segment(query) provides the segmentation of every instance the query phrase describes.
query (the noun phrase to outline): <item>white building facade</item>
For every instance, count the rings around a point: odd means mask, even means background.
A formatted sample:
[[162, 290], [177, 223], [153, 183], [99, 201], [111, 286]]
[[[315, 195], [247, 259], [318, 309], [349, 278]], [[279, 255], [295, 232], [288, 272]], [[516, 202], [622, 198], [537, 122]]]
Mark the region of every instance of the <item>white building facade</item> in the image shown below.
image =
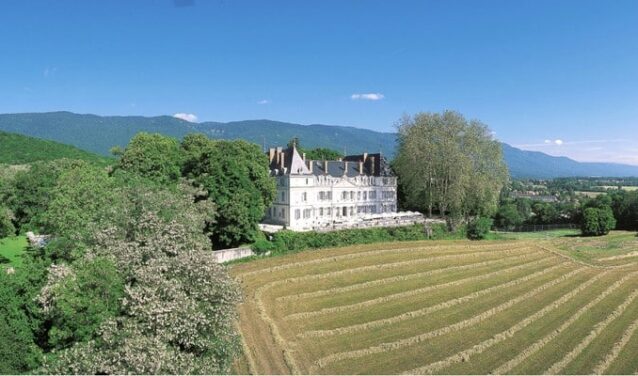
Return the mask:
[[366, 154], [348, 156], [338, 161], [318, 160], [307, 160], [294, 147], [286, 149], [278, 148], [269, 150], [270, 171], [277, 183], [277, 196], [272, 205], [267, 211], [263, 222], [267, 224], [279, 225], [289, 229], [301, 231], [345, 227], [349, 224], [362, 223], [390, 217], [397, 212], [397, 181], [383, 157], [379, 154]]

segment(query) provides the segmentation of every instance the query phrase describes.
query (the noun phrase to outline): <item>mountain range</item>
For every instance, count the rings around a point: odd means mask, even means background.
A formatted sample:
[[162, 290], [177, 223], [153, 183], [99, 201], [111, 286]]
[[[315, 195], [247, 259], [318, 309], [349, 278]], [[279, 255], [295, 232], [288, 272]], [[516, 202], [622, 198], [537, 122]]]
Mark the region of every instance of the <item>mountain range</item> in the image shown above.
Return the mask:
[[[394, 155], [396, 144], [396, 134], [379, 132], [352, 127], [315, 124], [305, 125], [267, 120], [248, 120], [223, 123], [219, 122], [192, 123], [170, 116], [145, 117], [139, 116], [100, 116], [88, 114], [77, 114], [68, 112], [0, 114], [0, 130], [54, 141], [75, 146], [82, 149], [107, 156], [113, 146], [126, 146], [131, 137], [140, 132], [154, 132], [178, 138], [193, 132], [203, 133], [212, 138], [225, 139], [244, 139], [268, 147], [284, 145], [294, 137], [298, 137], [304, 147], [325, 147], [349, 154], [368, 152], [381, 152], [390, 157]], [[540, 152], [526, 151], [502, 143], [505, 160], [513, 178], [548, 178], [582, 176], [612, 176], [617, 177], [638, 176], [638, 166], [609, 163], [600, 163], [578, 162], [566, 157], [555, 157]]]

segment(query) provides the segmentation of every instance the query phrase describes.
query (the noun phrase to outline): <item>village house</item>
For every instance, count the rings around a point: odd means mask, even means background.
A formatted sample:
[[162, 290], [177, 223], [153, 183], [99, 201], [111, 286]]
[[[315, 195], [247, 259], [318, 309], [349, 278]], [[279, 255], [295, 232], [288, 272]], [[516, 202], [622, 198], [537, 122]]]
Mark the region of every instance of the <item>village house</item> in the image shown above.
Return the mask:
[[380, 153], [347, 156], [340, 160], [308, 160], [293, 146], [286, 149], [280, 147], [268, 149], [270, 172], [277, 184], [277, 195], [272, 205], [267, 211], [263, 223], [277, 225], [294, 230], [315, 230], [360, 227], [372, 227], [376, 225], [399, 225], [420, 222], [423, 217], [418, 213], [397, 213], [397, 179]]

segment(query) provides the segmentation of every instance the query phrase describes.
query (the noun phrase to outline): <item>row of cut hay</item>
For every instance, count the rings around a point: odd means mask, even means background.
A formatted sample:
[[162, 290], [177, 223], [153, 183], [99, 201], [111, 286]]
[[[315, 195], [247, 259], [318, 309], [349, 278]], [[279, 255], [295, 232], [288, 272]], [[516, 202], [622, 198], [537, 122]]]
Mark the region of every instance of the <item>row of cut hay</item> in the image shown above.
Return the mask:
[[464, 296], [448, 300], [435, 305], [416, 310], [411, 311], [391, 317], [353, 325], [332, 329], [307, 331], [299, 334], [299, 338], [312, 337], [323, 337], [356, 332], [377, 328], [428, 315], [438, 311], [459, 305], [489, 294], [498, 291], [521, 285], [534, 279], [551, 273], [565, 264], [563, 263], [539, 271], [501, 284], [473, 292]]
[[[324, 288], [339, 288], [370, 281], [374, 278], [384, 279], [404, 276], [403, 270], [414, 272], [420, 269], [427, 273], [425, 278], [409, 278], [410, 274], [406, 274], [407, 277], [370, 288], [362, 289], [358, 288], [344, 293], [334, 293], [330, 295], [286, 302], [278, 307], [278, 316], [283, 316], [288, 320], [308, 318], [316, 318], [315, 323], [326, 321], [328, 317], [346, 317], [356, 314], [359, 309], [374, 306], [374, 312], [379, 313], [377, 319], [392, 313], [394, 306], [403, 313], [406, 309], [399, 308], [403, 303], [407, 306], [423, 302], [432, 291], [434, 300], [441, 301], [435, 298], [447, 291], [447, 299], [462, 295], [467, 290], [473, 291], [484, 285], [500, 283], [506, 278], [513, 279], [526, 272], [530, 274], [539, 269], [536, 262], [544, 258], [545, 268], [556, 264], [556, 257], [542, 253], [533, 252], [513, 259], [503, 258], [501, 262], [460, 270], [453, 270], [443, 274], [437, 271], [450, 263], [441, 262], [436, 265], [428, 265], [428, 269], [416, 267], [406, 268], [388, 273], [370, 273], [364, 275], [313, 282]], [[282, 292], [290, 293], [294, 291], [294, 286], [286, 286], [276, 290], [273, 295]], [[433, 290], [431, 286], [445, 287], [459, 285], [458, 289], [445, 289]], [[463, 282], [470, 278], [480, 283], [470, 285]], [[511, 269], [510, 268], [530, 263], [529, 271], [522, 267]], [[496, 273], [494, 279], [486, 279], [487, 273]], [[518, 276], [511, 276], [515, 273], [504, 274], [511, 270], [515, 271]], [[333, 316], [333, 314], [342, 312], [346, 315]], [[309, 282], [301, 287], [311, 286]]]
[[[443, 283], [401, 292], [372, 299], [357, 303], [321, 309], [317, 311], [301, 312], [285, 316], [284, 318], [288, 320], [304, 319], [328, 314], [332, 314], [355, 310], [378, 305], [388, 302], [414, 296], [441, 289], [465, 284], [469, 282], [474, 282], [488, 279], [514, 271], [528, 268], [537, 265], [542, 264], [553, 258], [552, 256], [529, 262], [490, 272]], [[413, 311], [405, 314], [411, 317], [421, 316]], [[486, 290], [494, 291], [495, 288], [502, 286], [497, 286]], [[548, 269], [546, 269], [541, 272], [546, 273]], [[511, 283], [511, 280], [505, 284]], [[473, 293], [478, 295], [478, 292]]]
[[268, 315], [262, 299], [262, 296], [268, 287], [266, 286], [262, 286], [255, 291], [253, 298], [255, 306], [260, 318], [268, 325], [271, 334], [276, 344], [282, 352], [284, 361], [292, 374], [301, 374], [300, 370], [292, 354], [291, 346], [289, 344], [280, 333], [276, 322]]
[[560, 372], [582, 352], [610, 323], [619, 317], [638, 296], [638, 289], [632, 292], [611, 314], [607, 316], [607, 318], [595, 325], [593, 329], [586, 338], [582, 341], [559, 361], [554, 364], [545, 371], [545, 374], [556, 374]]
[[431, 374], [457, 363], [469, 361], [472, 356], [478, 355], [501, 342], [513, 337], [517, 333], [534, 322], [542, 318], [553, 310], [557, 309], [603, 277], [604, 273], [601, 273], [580, 285], [575, 289], [561, 296], [561, 297], [530, 316], [520, 321], [506, 330], [494, 335], [493, 337], [475, 345], [467, 349], [450, 356], [445, 359], [405, 372], [407, 374]]
[[575, 313], [558, 328], [554, 331], [534, 343], [523, 350], [514, 358], [498, 367], [491, 372], [493, 374], [506, 374], [515, 367], [522, 363], [531, 356], [539, 351], [555, 338], [576, 322], [586, 313], [608, 296], [618, 289], [631, 278], [637, 274], [636, 272], [624, 276], [624, 277], [614, 283], [593, 300], [581, 308]]
[[278, 302], [296, 301], [327, 296], [332, 296], [363, 289], [416, 279], [452, 272], [476, 269], [485, 266], [492, 266], [506, 261], [526, 259], [526, 258], [540, 254], [545, 252], [536, 251], [528, 254], [510, 256], [486, 261], [456, 266], [449, 266], [442, 268], [420, 272], [376, 279], [350, 285], [295, 294], [277, 297], [275, 300]]
[[577, 260], [557, 250], [550, 248], [546, 244], [543, 246], [538, 245], [542, 249], [548, 252], [550, 252], [578, 264], [589, 267], [599, 269], [623, 269], [632, 267], [638, 265], [638, 262], [631, 263], [618, 265], [597, 265], [588, 263], [583, 261]]
[[593, 372], [595, 374], [604, 374], [607, 370], [616, 359], [620, 353], [625, 347], [632, 337], [638, 328], [638, 318], [631, 323], [631, 324], [624, 332], [620, 340], [615, 343], [611, 351], [607, 354], [603, 360], [594, 367]]
[[588, 268], [583, 267], [565, 274], [519, 296], [481, 313], [471, 318], [431, 331], [395, 341], [382, 343], [381, 344], [362, 349], [355, 350], [336, 353], [323, 357], [315, 362], [315, 367], [322, 368], [333, 363], [349, 359], [354, 359], [370, 355], [396, 350], [423, 342], [428, 339], [443, 335], [466, 328], [470, 327], [488, 319], [506, 310], [519, 303], [529, 299], [561, 283], [586, 270]]
[[[266, 283], [261, 288], [265, 288], [269, 289], [277, 286], [289, 284], [295, 284], [303, 282], [313, 281], [353, 274], [374, 271], [379, 271], [389, 269], [393, 269], [420, 264], [429, 264], [436, 261], [459, 260], [464, 260], [469, 257], [482, 256], [480, 253], [467, 253], [463, 254], [453, 254], [414, 259], [409, 260], [383, 264], [377, 264], [345, 269], [329, 272], [325, 272], [281, 279]], [[518, 250], [506, 250], [490, 251], [490, 255], [518, 253]]]
[[253, 375], [257, 373], [257, 367], [253, 358], [250, 350], [248, 345], [245, 340], [238, 323], [236, 323], [238, 333], [240, 333], [240, 340], [242, 351], [243, 356], [245, 359], [248, 372], [246, 373]]
[[444, 251], [449, 249], [472, 248], [480, 249], [491, 248], [497, 249], [503, 247], [518, 245], [528, 245], [533, 243], [526, 241], [513, 241], [505, 243], [501, 241], [476, 243], [463, 240], [455, 241], [406, 241], [382, 243], [361, 244], [296, 252], [264, 258], [248, 263], [243, 263], [232, 265], [232, 269], [237, 276], [241, 274], [252, 275], [263, 270], [268, 270], [273, 267], [295, 264], [299, 262], [304, 262], [329, 259], [336, 256], [353, 255], [373, 251], [403, 249], [407, 251], [413, 249], [427, 248], [436, 251]]
[[[401, 264], [376, 259], [373, 264], [381, 266], [381, 269], [357, 269], [361, 266], [356, 266], [349, 268], [336, 268], [331, 271], [325, 270], [321, 272], [330, 272], [355, 269], [354, 271], [326, 277], [279, 286], [269, 294], [277, 300], [279, 310], [290, 314], [296, 311], [315, 310], [331, 306], [351, 303], [363, 299], [367, 296], [378, 296], [400, 291], [402, 285], [410, 286], [422, 283], [417, 275], [424, 275], [427, 280], [438, 281], [457, 279], [462, 275], [471, 273], [476, 274], [502, 265], [513, 264], [516, 258], [540, 257], [539, 252], [543, 255], [548, 255], [544, 251], [531, 248], [524, 252], [516, 252], [499, 251], [493, 254], [481, 256], [472, 255], [438, 259], [432, 259], [425, 263], [419, 259], [412, 259], [407, 257], [402, 260], [395, 260]], [[332, 289], [344, 289], [345, 293], [339, 294], [340, 290], [330, 293], [322, 292], [316, 297], [304, 295], [302, 299], [276, 299], [280, 297], [293, 296], [327, 290], [332, 291]], [[380, 284], [374, 282], [370, 285], [363, 285], [368, 282], [384, 279], [397, 277], [405, 282], [398, 284]], [[306, 275], [314, 275], [315, 273], [307, 271]], [[399, 291], [390, 291], [394, 289]], [[326, 303], [325, 307], [322, 302]]]
[[601, 258], [596, 259], [596, 261], [609, 261], [623, 259], [629, 258], [638, 257], [638, 251], [634, 251], [623, 255], [619, 255]]
[[[347, 260], [391, 253], [406, 253], [435, 252], [452, 250], [459, 253], [454, 254], [483, 253], [487, 253], [504, 249], [512, 250], [511, 244], [488, 244], [484, 245], [463, 245], [463, 250], [459, 251], [459, 245], [422, 246], [418, 247], [391, 248], [387, 249], [366, 251], [353, 253], [348, 253], [334, 256], [328, 256], [306, 261], [301, 261], [274, 266], [248, 272], [238, 273], [235, 277], [243, 278], [264, 273], [269, 274], [278, 271], [292, 269], [297, 269], [309, 266], [324, 264], [327, 260], [336, 261]], [[517, 249], [523, 249], [526, 247], [521, 247]]]

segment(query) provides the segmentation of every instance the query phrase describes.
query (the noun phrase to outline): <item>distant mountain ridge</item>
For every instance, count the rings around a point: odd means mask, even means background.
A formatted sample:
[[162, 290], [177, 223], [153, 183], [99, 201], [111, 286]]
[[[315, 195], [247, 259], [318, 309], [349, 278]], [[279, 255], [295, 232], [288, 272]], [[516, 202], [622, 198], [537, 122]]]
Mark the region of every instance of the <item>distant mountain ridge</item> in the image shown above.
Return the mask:
[[[379, 132], [346, 126], [333, 126], [316, 124], [305, 125], [267, 120], [255, 120], [237, 121], [225, 123], [215, 122], [192, 123], [169, 116], [146, 117], [138, 116], [100, 116], [88, 114], [77, 114], [68, 112], [0, 114], [0, 130], [51, 140], [71, 145], [106, 156], [112, 146], [125, 146], [133, 135], [139, 132], [155, 132], [178, 138], [190, 133], [199, 132], [213, 138], [224, 139], [244, 139], [267, 147], [286, 144], [292, 137], [299, 137], [305, 147], [326, 147], [350, 154], [366, 152], [381, 152], [390, 157], [394, 155], [396, 144], [396, 134]], [[514, 178], [545, 178], [581, 176], [614, 176], [619, 177], [638, 176], [638, 166], [607, 163], [588, 163], [578, 162], [565, 157], [555, 157], [539, 152], [524, 151], [503, 143], [504, 158]]]

